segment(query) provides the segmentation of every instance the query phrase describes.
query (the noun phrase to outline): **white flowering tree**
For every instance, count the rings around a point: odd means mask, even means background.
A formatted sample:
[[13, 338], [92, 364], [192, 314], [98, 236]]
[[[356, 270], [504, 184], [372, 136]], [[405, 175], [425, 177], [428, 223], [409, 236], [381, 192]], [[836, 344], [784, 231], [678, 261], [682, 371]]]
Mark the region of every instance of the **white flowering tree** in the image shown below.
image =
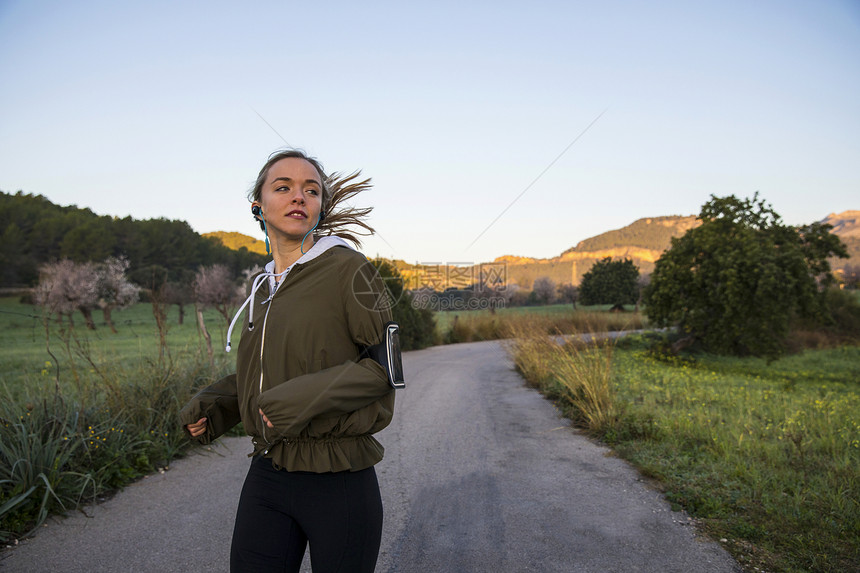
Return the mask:
[[243, 291], [237, 284], [228, 268], [223, 265], [218, 264], [199, 268], [192, 283], [198, 326], [206, 342], [211, 363], [213, 354], [210, 334], [206, 328], [202, 311], [205, 308], [210, 307], [214, 308], [224, 317], [228, 327], [235, 307], [241, 302]]
[[130, 282], [126, 276], [126, 272], [129, 266], [128, 260], [123, 257], [118, 258], [110, 257], [97, 267], [98, 283], [98, 307], [102, 309], [105, 322], [110, 328], [113, 333], [117, 332], [111, 317], [111, 310], [127, 308], [139, 300], [139, 287]]
[[92, 310], [97, 307], [99, 296], [99, 275], [95, 264], [89, 262], [79, 263], [64, 259], [56, 262], [43, 264], [40, 268], [40, 280], [35, 292], [35, 299], [37, 304], [46, 310], [47, 314], [56, 314], [61, 324], [63, 315], [68, 317], [70, 326], [73, 326], [72, 314], [79, 309], [84, 316], [87, 327], [94, 330], [95, 326], [92, 317]]
[[228, 268], [220, 263], [210, 266], [200, 267], [195, 276], [193, 287], [196, 302], [203, 308], [215, 308], [225, 319], [228, 326], [234, 310], [241, 301], [242, 292]]

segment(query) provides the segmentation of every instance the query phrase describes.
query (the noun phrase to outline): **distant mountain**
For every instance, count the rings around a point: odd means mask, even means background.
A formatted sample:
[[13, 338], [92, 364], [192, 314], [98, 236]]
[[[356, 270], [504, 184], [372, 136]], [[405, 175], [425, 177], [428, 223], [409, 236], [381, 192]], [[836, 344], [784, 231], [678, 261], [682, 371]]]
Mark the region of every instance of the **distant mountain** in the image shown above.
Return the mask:
[[701, 223], [693, 216], [664, 216], [640, 219], [623, 228], [606, 232], [591, 238], [583, 240], [575, 246], [563, 252], [562, 256], [571, 252], [584, 253], [618, 248], [620, 246], [662, 252], [671, 246], [671, 238], [681, 236], [688, 230], [697, 226]]
[[860, 211], [856, 210], [850, 210], [837, 214], [830, 214], [820, 222], [827, 223], [833, 226], [832, 232], [844, 240], [846, 237], [855, 238], [860, 238]]
[[820, 222], [831, 224], [833, 228], [832, 232], [841, 238], [847, 249], [850, 258], [846, 259], [833, 258], [829, 259], [831, 266], [838, 275], [845, 270], [846, 266], [850, 265], [856, 268], [860, 263], [860, 211], [856, 210], [850, 210], [837, 214], [832, 213]]
[[579, 284], [582, 277], [596, 261], [609, 257], [616, 259], [630, 258], [643, 274], [652, 272], [656, 261], [671, 244], [671, 238], [680, 236], [701, 223], [693, 216], [662, 216], [640, 219], [620, 229], [612, 230], [584, 240], [555, 257], [547, 259], [538, 259], [510, 256], [497, 257], [493, 262], [505, 264], [509, 283], [515, 283], [522, 288], [530, 289], [535, 279], [546, 276], [558, 283]]
[[238, 250], [244, 247], [251, 252], [265, 255], [266, 251], [265, 242], [244, 234], [236, 232], [232, 232], [216, 231], [217, 232], [206, 233], [201, 236], [214, 238], [218, 240], [225, 246], [233, 250]]
[[[655, 262], [671, 244], [671, 238], [680, 236], [701, 224], [695, 216], [676, 216], [641, 218], [622, 228], [605, 232], [584, 240], [562, 252], [559, 256], [545, 259], [510, 255], [499, 256], [491, 262], [467, 266], [434, 265], [430, 266], [413, 265], [402, 261], [393, 261], [401, 272], [408, 288], [429, 287], [439, 291], [448, 288], [463, 288], [480, 281], [480, 277], [495, 274], [508, 284], [515, 284], [524, 289], [530, 289], [537, 278], [548, 277], [558, 284], [578, 284], [594, 263], [606, 257], [616, 259], [631, 258], [642, 274], [652, 273]], [[837, 273], [847, 265], [860, 263], [860, 211], [847, 211], [837, 214], [831, 214], [821, 221], [832, 225], [834, 234], [838, 235], [848, 248], [851, 259], [831, 259], [831, 266]], [[264, 242], [239, 233], [218, 232], [204, 235], [218, 238], [224, 245], [234, 249], [244, 247], [253, 252], [265, 253]]]
[[[244, 248], [251, 252], [265, 255], [266, 251], [265, 242], [250, 236], [237, 232], [217, 231], [203, 234], [202, 236], [215, 239], [225, 246], [233, 250], [237, 250]], [[401, 260], [392, 260], [391, 262], [398, 270], [410, 269], [413, 265]]]

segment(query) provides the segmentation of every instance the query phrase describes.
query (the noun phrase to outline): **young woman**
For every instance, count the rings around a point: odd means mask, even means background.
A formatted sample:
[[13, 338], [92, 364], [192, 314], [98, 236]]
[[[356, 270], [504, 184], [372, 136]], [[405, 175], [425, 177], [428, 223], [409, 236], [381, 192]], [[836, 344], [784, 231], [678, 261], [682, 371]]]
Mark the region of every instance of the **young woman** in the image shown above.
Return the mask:
[[181, 420], [191, 437], [208, 444], [241, 420], [254, 445], [253, 458], [238, 505], [231, 550], [231, 572], [298, 571], [308, 543], [314, 572], [373, 572], [381, 539], [382, 505], [374, 465], [382, 459], [383, 448], [371, 435], [390, 424], [395, 397], [384, 370], [375, 360], [360, 357], [364, 348], [381, 342], [390, 314], [383, 301], [384, 288], [373, 266], [342, 238], [359, 241], [342, 227], [354, 224], [373, 232], [363, 219], [371, 209], [336, 209], [343, 200], [368, 187], [368, 180], [350, 184], [357, 174], [344, 179], [328, 178], [319, 162], [295, 149], [274, 154], [264, 165], [249, 196], [253, 213], [266, 233], [273, 259], [255, 278], [243, 309], [247, 306], [237, 354], [237, 372], [203, 389], [182, 409]]

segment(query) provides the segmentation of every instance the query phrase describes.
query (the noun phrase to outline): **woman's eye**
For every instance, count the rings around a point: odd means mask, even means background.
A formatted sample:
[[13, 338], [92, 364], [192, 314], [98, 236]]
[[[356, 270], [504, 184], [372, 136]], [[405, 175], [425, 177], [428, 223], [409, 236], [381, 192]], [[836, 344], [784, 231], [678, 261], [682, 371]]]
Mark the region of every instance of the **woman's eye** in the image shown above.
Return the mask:
[[315, 195], [319, 195], [319, 191], [317, 189], [313, 188], [312, 188], [308, 190], [309, 193]]
[[289, 191], [289, 188], [286, 186], [281, 186], [277, 188], [274, 190], [277, 192], [284, 192]]

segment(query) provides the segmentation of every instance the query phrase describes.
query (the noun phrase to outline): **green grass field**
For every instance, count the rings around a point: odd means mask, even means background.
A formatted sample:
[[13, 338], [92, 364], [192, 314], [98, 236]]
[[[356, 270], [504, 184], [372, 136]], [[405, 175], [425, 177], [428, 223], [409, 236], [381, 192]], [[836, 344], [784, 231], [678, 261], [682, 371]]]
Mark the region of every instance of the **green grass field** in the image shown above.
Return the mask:
[[[46, 347], [46, 332], [40, 308], [20, 303], [17, 298], [0, 298], [0, 383], [13, 390], [39, 383], [43, 379], [56, 377], [56, 369], [59, 363], [61, 379], [70, 376], [73, 367], [83, 379], [93, 375], [92, 367], [81, 354], [87, 352], [96, 364], [106, 368], [143, 364], [159, 355], [159, 339], [150, 304], [139, 303], [128, 309], [113, 312], [112, 317], [118, 331], [115, 335], [104, 322], [100, 310], [93, 314], [97, 328], [94, 332], [87, 330], [82, 316], [78, 312], [74, 317], [74, 336], [63, 336], [55, 320], [49, 321], [50, 345]], [[169, 352], [177, 358], [199, 357], [207, 354], [205, 342], [197, 327], [193, 305], [187, 306], [183, 325], [178, 325], [178, 306], [169, 306], [167, 341]], [[226, 321], [216, 311], [209, 309], [204, 312], [204, 319], [211, 336], [214, 354], [218, 361], [229, 361], [224, 349], [226, 338]], [[49, 354], [48, 347], [56, 359]]]
[[618, 452], [664, 484], [669, 499], [701, 519], [715, 537], [727, 539], [735, 553], [751, 564], [784, 571], [839, 571], [860, 570], [860, 396], [860, 347], [807, 351], [767, 365], [763, 360], [704, 357], [692, 364], [671, 365], [646, 358], [642, 350], [619, 351], [615, 360], [618, 396], [625, 406], [625, 419], [612, 439]]
[[[128, 309], [113, 312], [113, 320], [118, 331], [115, 335], [104, 322], [100, 311], [93, 312], [97, 330], [87, 330], [80, 312], [74, 316], [74, 337], [67, 337], [67, 346], [55, 320], [49, 321], [49, 347], [56, 360], [48, 352], [44, 322], [39, 308], [18, 302], [18, 298], [0, 298], [0, 343], [3, 348], [0, 361], [0, 382], [13, 392], [55, 378], [59, 366], [61, 380], [72, 376], [72, 368], [80, 377], [96, 379], [98, 375], [82, 354], [88, 354], [92, 361], [104, 368], [145, 364], [159, 354], [159, 340], [150, 304], [140, 303]], [[613, 330], [642, 327], [643, 317], [632, 312], [607, 313], [609, 305], [573, 308], [568, 304], [544, 306], [502, 308], [493, 313], [487, 310], [436, 312], [436, 329], [440, 342], [455, 342], [501, 338], [507, 336], [503, 329], [508, 323], [537, 318], [545, 321], [547, 332], [581, 330], [587, 325], [593, 330]], [[183, 325], [178, 325], [178, 307], [173, 305], [168, 308], [167, 346], [176, 359], [202, 359], [206, 354], [205, 342], [197, 327], [193, 306], [187, 306]], [[204, 312], [205, 322], [210, 333], [217, 364], [224, 366], [232, 363], [232, 356], [224, 352], [227, 324], [223, 317], [214, 310], [209, 309]]]

